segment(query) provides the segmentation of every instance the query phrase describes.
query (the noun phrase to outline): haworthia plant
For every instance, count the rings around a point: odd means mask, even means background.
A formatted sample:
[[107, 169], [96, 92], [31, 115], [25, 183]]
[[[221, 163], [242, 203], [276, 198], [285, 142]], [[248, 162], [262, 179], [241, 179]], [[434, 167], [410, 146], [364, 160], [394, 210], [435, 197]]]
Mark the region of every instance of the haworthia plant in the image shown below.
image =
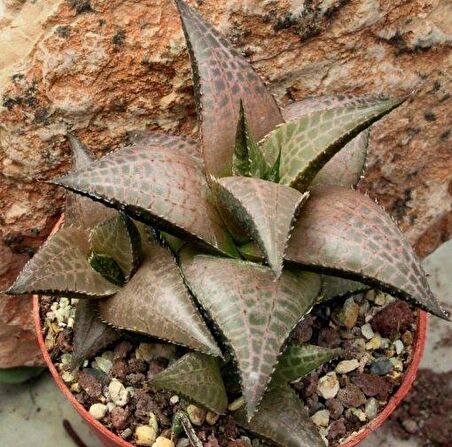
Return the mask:
[[[281, 447], [321, 446], [322, 440], [305, 411], [303, 404], [288, 384], [341, 353], [314, 346], [286, 344], [293, 328], [317, 303], [376, 287], [446, 319], [430, 288], [414, 252], [391, 218], [373, 201], [353, 189], [362, 174], [368, 146], [368, 127], [403, 102], [399, 99], [337, 97], [310, 98], [286, 107], [281, 113], [273, 97], [247, 61], [223, 39], [217, 31], [181, 0], [176, 0], [192, 62], [200, 132], [199, 140], [147, 131], [133, 131], [129, 136], [131, 145], [94, 161], [80, 142], [70, 137], [74, 160], [73, 172], [52, 182], [67, 188], [66, 223], [31, 259], [8, 292], [12, 294], [38, 293], [97, 300], [78, 302], [74, 338], [74, 359], [77, 364], [116, 337], [120, 329], [160, 339], [163, 344], [179, 345], [180, 358], [153, 379], [151, 386], [182, 394], [186, 400], [219, 413], [225, 413], [227, 400], [237, 398], [245, 405], [233, 415], [243, 427]], [[198, 439], [188, 426], [194, 445]]]

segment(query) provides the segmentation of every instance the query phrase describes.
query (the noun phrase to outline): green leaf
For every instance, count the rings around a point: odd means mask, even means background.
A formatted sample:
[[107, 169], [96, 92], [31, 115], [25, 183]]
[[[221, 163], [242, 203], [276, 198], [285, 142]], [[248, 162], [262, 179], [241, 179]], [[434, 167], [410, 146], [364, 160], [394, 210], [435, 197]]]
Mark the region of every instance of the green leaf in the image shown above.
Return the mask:
[[292, 329], [311, 308], [320, 288], [320, 281], [318, 275], [296, 271], [285, 270], [277, 281], [273, 272], [267, 267], [248, 262], [203, 255], [191, 256], [183, 252], [181, 256], [181, 265], [187, 284], [199, 302], [225, 337], [237, 362], [242, 384], [243, 394], [246, 400], [248, 418], [253, 415], [264, 393], [278, 360], [282, 348]]
[[399, 100], [361, 101], [358, 105], [340, 107], [328, 110], [314, 111], [296, 120], [281, 125], [267, 136], [260, 144], [262, 150], [268, 163], [274, 163], [281, 150], [280, 183], [294, 187], [304, 192], [325, 163], [334, 155], [348, 142], [364, 129], [399, 105], [403, 101]]
[[[78, 226], [82, 228], [89, 228], [112, 217], [116, 214], [115, 211], [89, 198], [67, 191], [66, 194], [66, 200], [64, 213], [65, 219], [65, 225]], [[72, 151], [72, 170], [78, 170], [86, 169], [94, 160], [82, 143], [72, 135], [68, 135], [68, 137]]]
[[90, 165], [89, 169], [80, 171], [52, 181], [68, 189], [94, 198], [107, 204], [121, 209], [135, 219], [156, 226], [177, 236], [190, 237], [225, 255], [237, 256], [237, 252], [231, 238], [210, 198], [210, 192], [200, 165], [194, 158], [183, 154], [179, 150], [163, 147], [133, 146], [111, 153]]
[[51, 295], [61, 295], [70, 297], [91, 298], [100, 298], [112, 295], [117, 291], [118, 287], [104, 279], [99, 273], [92, 269], [87, 259], [89, 254], [88, 234], [86, 230], [69, 226], [61, 229], [47, 240], [36, 254], [25, 266], [7, 293], [15, 295], [33, 293]]
[[[313, 185], [320, 185], [355, 186], [363, 175], [367, 154], [369, 134], [369, 129], [366, 129], [348, 143], [326, 163], [313, 180]], [[316, 111], [327, 110], [339, 107], [359, 105], [364, 101], [372, 101], [377, 102], [379, 98], [361, 98], [348, 95], [333, 95], [331, 96], [309, 97], [299, 101], [290, 104], [282, 110], [283, 117], [287, 121], [298, 119], [307, 114]]]
[[90, 234], [90, 242], [91, 248], [96, 254], [100, 254], [108, 256], [114, 260], [120, 268], [126, 280], [129, 279], [139, 266], [142, 257], [140, 237], [139, 233], [132, 220], [122, 213], [118, 213], [117, 216], [102, 223], [93, 228]]
[[235, 149], [233, 157], [232, 172], [234, 176], [241, 176], [263, 178], [269, 169], [264, 157], [253, 136], [249, 128], [242, 101], [240, 101], [239, 121], [237, 127], [236, 139], [235, 144]]
[[201, 441], [198, 437], [195, 430], [192, 425], [190, 420], [186, 413], [182, 411], [178, 411], [174, 416], [172, 426], [172, 437], [179, 437], [184, 432], [192, 447], [203, 447], [203, 443]]
[[207, 327], [202, 319], [185, 286], [174, 258], [168, 250], [151, 241], [145, 242], [142, 237], [144, 259], [140, 268], [125, 286], [114, 296], [99, 303], [99, 309], [102, 320], [116, 327], [142, 333], [188, 347], [192, 349], [216, 356], [222, 355]]
[[275, 162], [272, 167], [268, 170], [264, 177], [264, 179], [275, 183], [279, 183], [280, 181], [280, 175], [281, 155], [281, 149]]
[[0, 384], [19, 384], [27, 381], [39, 375], [47, 369], [43, 367], [14, 367], [12, 368], [0, 368]]
[[408, 301], [442, 318], [446, 316], [429, 287], [426, 276], [413, 250], [396, 225], [384, 211], [370, 199], [351, 189], [331, 186], [314, 188], [295, 225], [286, 254], [286, 260], [323, 270], [330, 274], [360, 281], [372, 287], [378, 288], [394, 296]]
[[172, 364], [165, 370], [155, 375], [151, 381], [151, 385], [157, 388], [171, 391], [181, 395], [209, 410], [219, 414], [224, 414], [228, 404], [226, 392], [220, 372], [219, 363], [219, 359], [199, 353], [188, 353]]
[[72, 363], [74, 368], [82, 364], [84, 360], [92, 357], [105, 348], [110, 344], [119, 338], [119, 333], [115, 329], [101, 321], [99, 317], [97, 301], [89, 300], [80, 300], [77, 304], [75, 316], [73, 348], [72, 357]]
[[246, 260], [254, 262], [263, 263], [265, 260], [265, 254], [259, 246], [255, 241], [252, 241], [238, 247], [239, 252]]
[[324, 274], [322, 277], [322, 285], [321, 292], [319, 296], [316, 301], [317, 304], [323, 302], [337, 298], [341, 298], [346, 297], [369, 290], [370, 288], [369, 286], [360, 282], [344, 278]]
[[303, 194], [290, 187], [259, 179], [246, 177], [224, 177], [217, 180], [217, 197], [222, 207], [228, 209], [242, 227], [246, 228], [250, 237], [254, 239], [263, 251], [269, 264], [277, 277], [282, 273], [283, 259], [292, 227], [296, 216], [302, 204], [307, 198], [308, 194]]
[[110, 282], [118, 286], [123, 286], [125, 282], [125, 278], [124, 274], [116, 261], [111, 257], [107, 255], [100, 254], [92, 252], [89, 257], [88, 261], [90, 265], [94, 270], [102, 275], [106, 279]]
[[292, 389], [288, 387], [272, 389], [267, 392], [256, 415], [250, 422], [247, 418], [246, 412], [243, 408], [237, 411], [233, 416], [239, 425], [248, 430], [271, 441], [281, 447], [326, 447], [316, 427], [310, 418], [307, 411], [304, 407], [302, 402]]
[[203, 156], [207, 173], [220, 177], [232, 174], [232, 158], [235, 146], [236, 126], [239, 116], [239, 103], [242, 98], [249, 120], [249, 128], [257, 140], [261, 139], [277, 125], [284, 121], [274, 98], [267, 90], [263, 82], [244, 58], [225, 41], [213, 27], [201, 18], [197, 12], [180, 0], [176, 0], [191, 59], [199, 119], [201, 126]]
[[190, 138], [181, 136], [164, 134], [156, 131], [139, 130], [129, 131], [128, 134], [129, 141], [134, 145], [164, 147], [177, 150], [183, 154], [192, 156], [202, 162], [202, 156], [199, 145], [196, 141]]
[[295, 381], [305, 376], [322, 365], [341, 355], [342, 349], [333, 349], [307, 344], [289, 344], [280, 358], [271, 382], [270, 387], [281, 386], [287, 386], [287, 384]]

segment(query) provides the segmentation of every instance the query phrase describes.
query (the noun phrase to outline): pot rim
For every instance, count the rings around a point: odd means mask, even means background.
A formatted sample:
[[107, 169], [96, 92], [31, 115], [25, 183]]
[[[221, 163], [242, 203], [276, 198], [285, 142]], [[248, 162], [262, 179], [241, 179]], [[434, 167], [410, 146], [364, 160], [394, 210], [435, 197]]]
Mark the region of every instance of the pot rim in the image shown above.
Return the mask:
[[[405, 372], [405, 376], [397, 391], [393, 394], [385, 407], [374, 419], [365, 425], [358, 431], [353, 433], [339, 444], [339, 447], [354, 447], [378, 428], [379, 428], [401, 402], [405, 397], [411, 388], [416, 376], [423, 354], [425, 346], [428, 317], [427, 312], [419, 309], [417, 312], [417, 325], [413, 345], [411, 362]], [[122, 447], [133, 447], [133, 445], [112, 432], [100, 422], [92, 417], [89, 413], [76, 399], [61, 377], [51, 359], [46, 347], [42, 332], [42, 328], [40, 314], [39, 295], [33, 295], [33, 317], [37, 339], [45, 361], [52, 376], [61, 392], [69, 401], [78, 413], [96, 432], [99, 437], [114, 445]], [[62, 215], [56, 223], [49, 236], [53, 235], [57, 231], [64, 221], [64, 215]]]

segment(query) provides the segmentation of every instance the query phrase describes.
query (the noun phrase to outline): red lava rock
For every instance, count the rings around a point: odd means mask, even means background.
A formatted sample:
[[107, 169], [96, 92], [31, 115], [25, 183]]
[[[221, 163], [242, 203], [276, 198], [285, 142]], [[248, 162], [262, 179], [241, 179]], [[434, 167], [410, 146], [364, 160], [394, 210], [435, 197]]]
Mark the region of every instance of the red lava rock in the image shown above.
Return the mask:
[[402, 424], [403, 427], [408, 433], [413, 434], [417, 432], [418, 431], [418, 427], [417, 423], [414, 420], [410, 419], [406, 419]]
[[366, 398], [364, 394], [358, 386], [351, 383], [344, 388], [341, 388], [338, 393], [337, 398], [344, 406], [348, 408], [353, 407], [358, 407], [366, 403]]
[[340, 401], [336, 398], [326, 400], [325, 407], [329, 410], [330, 414], [331, 419], [337, 419], [342, 415], [344, 411], [344, 407]]
[[346, 434], [346, 428], [345, 424], [344, 419], [340, 419], [335, 421], [330, 425], [327, 437], [330, 441], [331, 440], [335, 439]]
[[207, 441], [203, 445], [203, 447], [220, 447], [220, 445], [218, 442], [218, 441], [214, 435], [210, 435]]
[[163, 361], [155, 360], [151, 360], [147, 374], [147, 379], [152, 380], [154, 376], [165, 369], [167, 365], [162, 362]]
[[217, 438], [220, 446], [227, 445], [228, 441], [237, 437], [239, 432], [237, 425], [233, 418], [229, 414], [221, 419], [221, 423], [219, 429], [219, 433], [217, 434]]
[[318, 340], [318, 345], [324, 347], [335, 348], [340, 346], [341, 340], [340, 335], [338, 330], [329, 327], [325, 327], [320, 330]]
[[249, 444], [244, 441], [238, 440], [232, 440], [234, 441], [229, 441], [229, 444], [228, 442], [227, 447], [249, 447]]
[[308, 314], [296, 327], [293, 334], [293, 338], [300, 343], [304, 343], [308, 342], [311, 338], [313, 334], [313, 329], [314, 317], [310, 314]]
[[124, 378], [128, 372], [128, 368], [126, 362], [123, 360], [117, 360], [110, 371], [110, 376], [116, 378], [120, 380]]
[[129, 415], [129, 411], [126, 409], [118, 407], [114, 407], [116, 408], [113, 408], [110, 414], [110, 420], [113, 426], [116, 430], [121, 430], [125, 428], [126, 428], [128, 420]]
[[353, 377], [352, 382], [356, 385], [363, 391], [366, 396], [371, 397], [376, 397], [380, 400], [386, 401], [389, 395], [392, 391], [392, 385], [384, 378], [373, 374], [365, 373], [360, 374], [360, 375]]
[[145, 375], [142, 373], [131, 373], [126, 376], [126, 381], [132, 385], [139, 385], [145, 382]]
[[319, 379], [319, 375], [315, 373], [311, 373], [296, 384], [294, 384], [295, 388], [301, 393], [303, 399], [306, 399], [316, 394], [317, 387]]
[[59, 332], [56, 338], [56, 344], [62, 352], [71, 352], [73, 348], [72, 349], [72, 345], [69, 341], [69, 335], [67, 330], [62, 330], [64, 331]]
[[403, 332], [410, 328], [414, 318], [413, 313], [409, 305], [403, 301], [397, 300], [384, 308], [372, 319], [371, 323], [373, 330], [378, 332], [385, 337], [390, 337], [395, 335], [395, 334]]
[[81, 370], [78, 375], [78, 382], [81, 388], [85, 391], [88, 396], [92, 398], [96, 398], [100, 396], [102, 392], [102, 384], [92, 375]]
[[114, 354], [114, 358], [115, 360], [122, 359], [126, 358], [128, 354], [131, 350], [133, 346], [130, 342], [126, 341], [121, 341], [116, 347], [115, 345]]
[[136, 402], [135, 415], [138, 418], [143, 419], [149, 419], [149, 414], [153, 406], [153, 402], [151, 396], [143, 390], [136, 390], [134, 398]]
[[145, 361], [141, 359], [133, 358], [128, 361], [129, 374], [130, 373], [145, 373], [147, 369], [147, 366]]

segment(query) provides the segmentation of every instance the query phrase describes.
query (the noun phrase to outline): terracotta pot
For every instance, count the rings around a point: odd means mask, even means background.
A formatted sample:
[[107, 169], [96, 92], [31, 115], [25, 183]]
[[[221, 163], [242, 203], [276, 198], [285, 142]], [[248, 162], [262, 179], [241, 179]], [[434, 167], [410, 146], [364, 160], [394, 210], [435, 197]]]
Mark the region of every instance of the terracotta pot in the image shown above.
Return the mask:
[[[423, 354], [426, 338], [426, 332], [428, 316], [426, 312], [419, 310], [418, 313], [417, 326], [413, 344], [412, 360], [408, 368], [405, 373], [404, 380], [396, 392], [391, 398], [385, 408], [378, 414], [376, 418], [367, 424], [359, 431], [354, 433], [341, 443], [339, 447], [352, 447], [356, 445], [368, 436], [380, 426], [390, 415], [401, 402], [410, 390], [414, 380]], [[88, 424], [92, 430], [102, 442], [105, 447], [133, 447], [132, 445], [109, 430], [98, 421], [94, 419], [82, 405], [77, 401], [60, 376], [47, 351], [42, 333], [42, 325], [39, 310], [39, 298], [36, 294], [33, 298], [33, 315], [38, 341], [46, 363], [58, 387], [79, 414]], [[63, 215], [56, 224], [51, 234], [55, 233], [61, 225], [63, 221]]]

